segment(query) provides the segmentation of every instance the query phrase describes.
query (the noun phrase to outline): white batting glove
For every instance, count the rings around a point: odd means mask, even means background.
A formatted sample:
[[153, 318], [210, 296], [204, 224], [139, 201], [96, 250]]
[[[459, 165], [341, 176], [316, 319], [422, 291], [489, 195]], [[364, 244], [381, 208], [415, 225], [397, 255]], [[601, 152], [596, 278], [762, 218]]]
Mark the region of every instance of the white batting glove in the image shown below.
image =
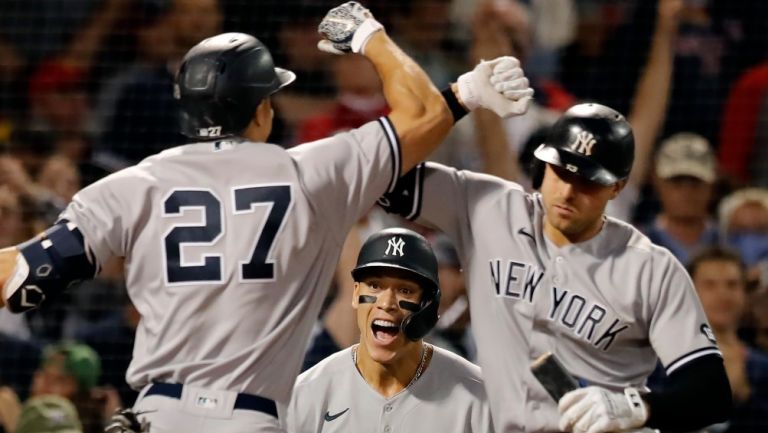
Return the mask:
[[596, 433], [619, 432], [641, 428], [645, 423], [648, 417], [648, 413], [637, 389], [633, 388], [626, 388], [624, 393], [617, 393], [595, 386], [591, 386], [566, 393], [559, 401], [558, 410], [560, 414], [559, 430], [577, 433]]
[[324, 38], [318, 42], [318, 48], [323, 51], [339, 55], [351, 52], [362, 53], [367, 42], [372, 34], [384, 28], [373, 16], [369, 10], [355, 1], [350, 1], [334, 8], [329, 11], [318, 26], [318, 31]]
[[481, 107], [491, 110], [503, 118], [524, 114], [527, 110], [534, 92], [529, 86], [528, 80], [525, 76], [518, 60], [510, 56], [504, 56], [488, 61], [482, 61], [471, 71], [460, 76], [457, 81], [460, 98], [466, 107], [471, 110]]

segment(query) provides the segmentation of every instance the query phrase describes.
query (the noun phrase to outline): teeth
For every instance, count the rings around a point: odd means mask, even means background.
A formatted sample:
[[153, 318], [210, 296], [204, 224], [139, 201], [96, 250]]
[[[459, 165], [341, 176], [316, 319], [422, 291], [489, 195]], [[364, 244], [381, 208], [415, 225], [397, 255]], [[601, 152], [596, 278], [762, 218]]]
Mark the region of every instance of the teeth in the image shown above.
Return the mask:
[[385, 320], [379, 319], [375, 320], [374, 320], [373, 324], [378, 326], [391, 327], [397, 327], [398, 325], [393, 322]]

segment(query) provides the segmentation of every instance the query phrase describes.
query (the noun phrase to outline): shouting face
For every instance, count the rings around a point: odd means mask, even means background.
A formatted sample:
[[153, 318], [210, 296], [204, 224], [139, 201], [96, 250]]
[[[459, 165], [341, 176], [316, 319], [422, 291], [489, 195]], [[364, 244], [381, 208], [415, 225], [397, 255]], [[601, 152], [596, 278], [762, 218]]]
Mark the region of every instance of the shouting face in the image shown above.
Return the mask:
[[406, 338], [401, 329], [401, 324], [406, 317], [412, 313], [413, 306], [418, 306], [422, 295], [422, 290], [417, 282], [400, 273], [391, 271], [386, 271], [368, 276], [359, 282], [355, 283], [353, 306], [357, 312], [357, 320], [361, 336], [361, 344], [373, 360], [381, 364], [392, 363], [404, 355], [416, 343]]

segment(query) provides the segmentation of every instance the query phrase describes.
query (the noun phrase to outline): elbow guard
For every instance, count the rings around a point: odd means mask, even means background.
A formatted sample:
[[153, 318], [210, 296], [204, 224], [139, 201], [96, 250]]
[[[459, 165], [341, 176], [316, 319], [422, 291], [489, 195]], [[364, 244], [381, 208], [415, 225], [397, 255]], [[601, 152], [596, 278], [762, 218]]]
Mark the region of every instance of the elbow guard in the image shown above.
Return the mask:
[[61, 221], [48, 229], [43, 234], [17, 246], [19, 253], [12, 276], [8, 279], [3, 290], [8, 308], [14, 312], [23, 312], [37, 307], [48, 297], [55, 296], [74, 284], [84, 279], [93, 278], [97, 272], [97, 267], [86, 252], [84, 238], [75, 224], [65, 221]]

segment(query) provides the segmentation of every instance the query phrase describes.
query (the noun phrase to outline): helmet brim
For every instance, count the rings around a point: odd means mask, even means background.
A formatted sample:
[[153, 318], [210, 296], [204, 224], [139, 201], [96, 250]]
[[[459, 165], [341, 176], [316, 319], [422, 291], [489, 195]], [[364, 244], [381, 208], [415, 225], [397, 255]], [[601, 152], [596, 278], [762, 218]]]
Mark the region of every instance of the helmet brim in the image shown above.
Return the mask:
[[413, 277], [415, 281], [419, 283], [422, 288], [434, 290], [437, 290], [437, 285], [430, 277], [411, 268], [389, 262], [370, 262], [352, 269], [352, 276], [355, 281], [362, 281], [367, 276], [377, 271], [384, 271], [396, 269], [401, 271]]
[[275, 67], [275, 72], [277, 76], [280, 83], [278, 87], [275, 92], [293, 83], [296, 79], [296, 74], [293, 72], [287, 69]]
[[545, 144], [541, 144], [534, 152], [534, 156], [541, 161], [558, 166], [587, 179], [592, 182], [607, 186], [617, 183], [620, 179], [603, 167], [586, 157], [562, 148], [558, 148]]

